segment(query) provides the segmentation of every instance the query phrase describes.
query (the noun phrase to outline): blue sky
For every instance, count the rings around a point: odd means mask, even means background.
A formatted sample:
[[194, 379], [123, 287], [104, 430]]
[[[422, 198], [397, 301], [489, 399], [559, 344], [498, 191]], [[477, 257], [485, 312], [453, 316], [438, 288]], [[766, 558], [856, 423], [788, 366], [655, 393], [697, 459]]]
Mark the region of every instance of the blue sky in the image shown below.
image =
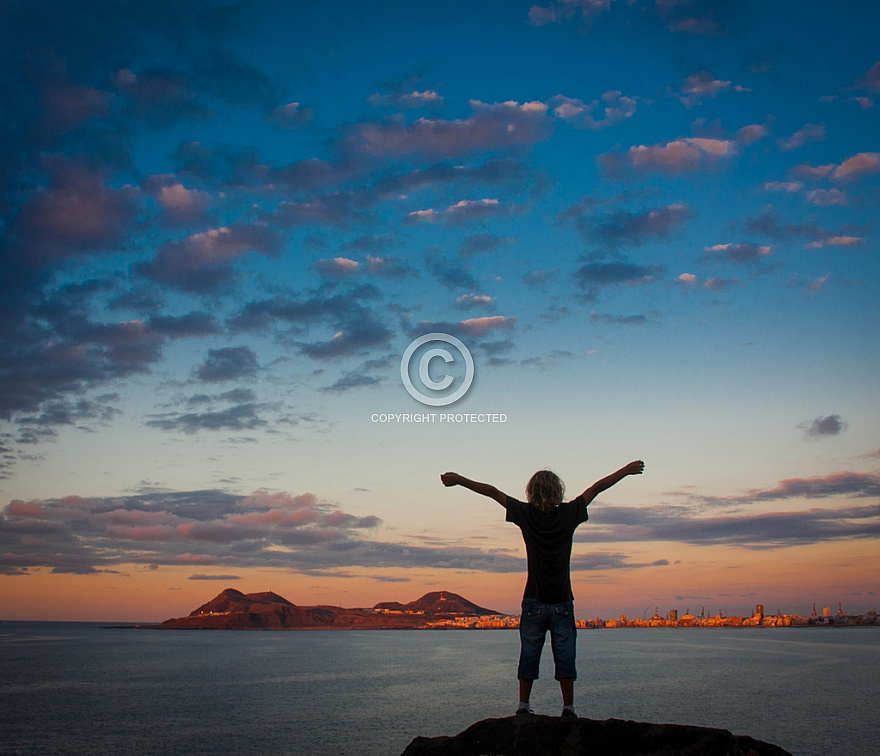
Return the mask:
[[[646, 460], [646, 473], [604, 494], [577, 538], [574, 563], [577, 603], [591, 616], [703, 601], [731, 613], [761, 601], [793, 612], [839, 601], [860, 612], [876, 605], [880, 437], [878, 433], [877, 210], [880, 200], [880, 9], [873, 3], [573, 0], [545, 3], [6, 2], [0, 8], [2, 358], [0, 365], [0, 588], [19, 617], [154, 619], [189, 610], [225, 580], [245, 590], [272, 587], [296, 603], [360, 605], [413, 598], [438, 586], [511, 612], [517, 604], [525, 567], [519, 537], [493, 503], [440, 487], [438, 473], [451, 468], [519, 495], [533, 470], [551, 466], [575, 493], [634, 458]], [[372, 422], [373, 414], [426, 412], [402, 387], [399, 361], [410, 341], [430, 331], [456, 335], [473, 354], [476, 378], [455, 412], [504, 414], [495, 424]], [[58, 598], [74, 588], [87, 600], [75, 611]]]

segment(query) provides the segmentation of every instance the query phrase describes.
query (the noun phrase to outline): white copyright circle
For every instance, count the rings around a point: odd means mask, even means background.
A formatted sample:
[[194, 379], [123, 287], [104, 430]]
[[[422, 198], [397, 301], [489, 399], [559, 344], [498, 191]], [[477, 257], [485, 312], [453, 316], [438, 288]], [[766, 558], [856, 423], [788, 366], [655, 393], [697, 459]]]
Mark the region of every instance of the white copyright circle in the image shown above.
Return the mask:
[[[401, 362], [401, 376], [404, 386], [409, 394], [422, 404], [433, 406], [445, 406], [457, 401], [469, 390], [474, 377], [474, 364], [472, 356], [467, 347], [458, 338], [442, 333], [432, 333], [421, 336], [410, 343], [403, 355]], [[416, 350], [423, 345], [430, 342], [443, 342], [454, 347], [464, 360], [466, 369], [464, 380], [457, 390], [448, 396], [439, 396], [426, 395], [415, 386], [410, 376], [409, 370], [410, 362]], [[429, 367], [432, 360], [441, 359], [448, 364], [454, 362], [454, 356], [445, 348], [436, 348], [426, 351], [421, 357], [419, 363], [419, 377], [423, 385], [432, 391], [441, 391], [452, 385], [453, 377], [447, 374], [439, 381], [434, 381], [429, 375]]]

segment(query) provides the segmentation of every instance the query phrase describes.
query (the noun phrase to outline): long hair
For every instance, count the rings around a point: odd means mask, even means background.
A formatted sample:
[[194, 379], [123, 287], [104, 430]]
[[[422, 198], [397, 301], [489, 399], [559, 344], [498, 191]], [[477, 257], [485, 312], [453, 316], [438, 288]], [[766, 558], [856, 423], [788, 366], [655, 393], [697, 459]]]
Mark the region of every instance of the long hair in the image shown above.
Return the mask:
[[528, 503], [534, 506], [541, 511], [548, 512], [562, 503], [565, 487], [561, 479], [553, 472], [549, 470], [540, 470], [533, 475], [526, 486], [526, 494]]

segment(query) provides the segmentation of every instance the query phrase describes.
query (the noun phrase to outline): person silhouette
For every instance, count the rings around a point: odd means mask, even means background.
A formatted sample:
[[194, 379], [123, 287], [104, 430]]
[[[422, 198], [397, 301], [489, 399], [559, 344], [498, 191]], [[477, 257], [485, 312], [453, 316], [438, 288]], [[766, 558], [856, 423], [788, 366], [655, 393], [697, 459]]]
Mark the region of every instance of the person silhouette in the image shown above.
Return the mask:
[[628, 476], [642, 474], [645, 462], [636, 460], [594, 483], [575, 499], [564, 503], [564, 484], [554, 472], [547, 470], [536, 471], [526, 486], [526, 503], [515, 499], [492, 485], [472, 480], [454, 472], [443, 473], [440, 477], [444, 487], [461, 486], [495, 500], [506, 509], [506, 520], [520, 527], [527, 554], [527, 579], [523, 596], [519, 630], [521, 647], [517, 671], [519, 686], [519, 701], [516, 714], [531, 714], [530, 697], [534, 681], [538, 679], [541, 654], [549, 630], [555, 668], [555, 678], [559, 683], [563, 701], [562, 717], [576, 717], [573, 704], [576, 669], [576, 630], [570, 574], [570, 563], [573, 535], [578, 526], [588, 519], [587, 506], [601, 493]]

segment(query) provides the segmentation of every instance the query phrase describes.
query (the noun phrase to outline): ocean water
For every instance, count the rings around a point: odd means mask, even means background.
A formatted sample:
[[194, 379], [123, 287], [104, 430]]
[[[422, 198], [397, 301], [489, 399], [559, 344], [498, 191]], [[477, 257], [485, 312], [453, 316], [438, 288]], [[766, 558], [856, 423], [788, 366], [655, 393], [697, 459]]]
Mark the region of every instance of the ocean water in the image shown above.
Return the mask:
[[[479, 719], [511, 715], [515, 707], [518, 636], [515, 631], [298, 631], [254, 632], [124, 630], [84, 624], [3, 622], [0, 626], [0, 754], [116, 756], [122, 754], [185, 756], [201, 755], [399, 754], [416, 735], [455, 734]], [[874, 753], [878, 704], [876, 683], [880, 632], [877, 628], [796, 628], [756, 630], [640, 629], [580, 631], [575, 707], [582, 716], [682, 723], [719, 727], [779, 744], [797, 756]], [[557, 714], [561, 708], [548, 645], [531, 703], [538, 713]]]

